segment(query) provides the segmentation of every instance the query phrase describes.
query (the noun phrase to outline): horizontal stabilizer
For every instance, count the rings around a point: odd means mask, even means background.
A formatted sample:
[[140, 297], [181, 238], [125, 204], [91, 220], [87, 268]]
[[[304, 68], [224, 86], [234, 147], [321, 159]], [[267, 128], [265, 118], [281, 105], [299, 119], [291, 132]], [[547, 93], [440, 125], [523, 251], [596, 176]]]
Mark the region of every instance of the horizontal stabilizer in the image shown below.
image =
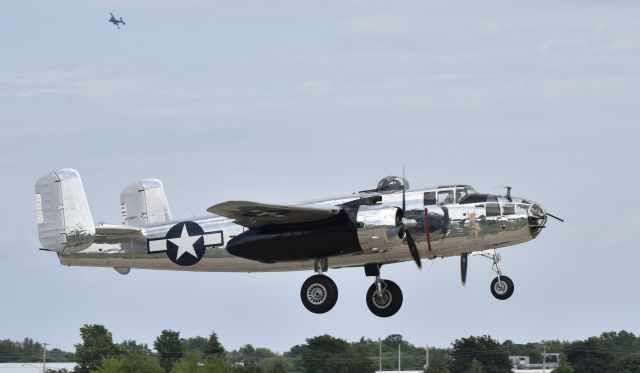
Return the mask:
[[138, 239], [143, 240], [147, 238], [142, 228], [123, 225], [102, 224], [102, 225], [95, 226], [95, 236], [94, 243], [117, 243], [126, 240], [133, 240]]
[[339, 207], [328, 205], [312, 205], [296, 206], [265, 204], [247, 201], [229, 201], [212, 206], [206, 211], [235, 220], [235, 223], [248, 228], [255, 228], [270, 225], [280, 225], [287, 224], [306, 223], [326, 219], [336, 215], [341, 211]]

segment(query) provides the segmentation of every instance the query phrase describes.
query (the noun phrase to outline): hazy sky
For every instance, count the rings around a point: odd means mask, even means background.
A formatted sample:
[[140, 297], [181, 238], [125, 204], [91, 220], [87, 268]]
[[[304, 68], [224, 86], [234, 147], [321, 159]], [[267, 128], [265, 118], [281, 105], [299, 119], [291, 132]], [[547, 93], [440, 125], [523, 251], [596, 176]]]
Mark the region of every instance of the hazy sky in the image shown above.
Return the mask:
[[[482, 334], [521, 342], [555, 338], [577, 339], [619, 328], [640, 333], [638, 279], [640, 217], [637, 211], [640, 65], [640, 3], [634, 1], [463, 1], [446, 2], [406, 1], [65, 1], [53, 2], [4, 0], [0, 28], [0, 158], [2, 204], [0, 246], [0, 338], [22, 339], [25, 335], [70, 351], [79, 340], [79, 328], [86, 323], [103, 323], [119, 342], [125, 338], [150, 343], [166, 328], [178, 330], [184, 338], [216, 331], [227, 350], [249, 343], [282, 352], [312, 336], [326, 333], [349, 340], [399, 333], [415, 344], [445, 346], [456, 338]], [[427, 262], [422, 272], [411, 262], [385, 266], [382, 275], [399, 283], [405, 296], [402, 310], [390, 319], [375, 318], [366, 307], [365, 293], [372, 280], [360, 269], [330, 270], [340, 292], [337, 306], [324, 316], [308, 313], [299, 300], [300, 285], [312, 272], [256, 274], [195, 273], [135, 270], [123, 277], [111, 269], [62, 267], [53, 253], [39, 252], [35, 218], [34, 183], [45, 172], [69, 166], [80, 170], [95, 221], [119, 222], [119, 193], [124, 186], [143, 177], [159, 177], [165, 184], [174, 217], [198, 215], [214, 204], [234, 198], [283, 203], [348, 193], [373, 187], [382, 176], [399, 173], [404, 163], [412, 187], [465, 182], [484, 192], [497, 193], [496, 185], [511, 184], [515, 195], [541, 202], [549, 211], [566, 219], [564, 225], [553, 220], [535, 241], [502, 250], [504, 272], [515, 281], [515, 295], [505, 302], [490, 296], [491, 261], [471, 257], [467, 287], [460, 287], [458, 257]], [[120, 31], [107, 22], [110, 10], [128, 22]]]

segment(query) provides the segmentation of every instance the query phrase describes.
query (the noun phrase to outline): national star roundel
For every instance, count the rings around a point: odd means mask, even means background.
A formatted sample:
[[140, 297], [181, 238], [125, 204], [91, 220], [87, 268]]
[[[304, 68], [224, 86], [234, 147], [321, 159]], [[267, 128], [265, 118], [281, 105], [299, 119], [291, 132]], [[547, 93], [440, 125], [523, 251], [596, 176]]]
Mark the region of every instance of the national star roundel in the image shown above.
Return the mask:
[[200, 225], [191, 221], [186, 221], [177, 224], [170, 228], [166, 235], [166, 254], [169, 259], [176, 264], [183, 266], [190, 266], [195, 264], [201, 260], [205, 253], [205, 246], [204, 231]]

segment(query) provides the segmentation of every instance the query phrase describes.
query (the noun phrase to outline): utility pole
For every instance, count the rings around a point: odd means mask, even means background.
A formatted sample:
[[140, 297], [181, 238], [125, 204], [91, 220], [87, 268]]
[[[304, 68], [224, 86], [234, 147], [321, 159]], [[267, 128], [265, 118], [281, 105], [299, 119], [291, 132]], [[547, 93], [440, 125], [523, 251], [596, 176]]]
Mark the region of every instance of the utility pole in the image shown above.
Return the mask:
[[379, 336], [379, 372], [382, 372], [382, 356], [381, 354], [382, 350], [381, 339]]
[[425, 370], [428, 369], [429, 365], [429, 347], [430, 346], [426, 345], [426, 362], [424, 368]]
[[401, 370], [401, 346], [399, 343], [398, 348], [398, 372], [402, 371]]
[[43, 373], [46, 373], [46, 347], [48, 344], [49, 343], [44, 343], [42, 344], [43, 346]]
[[546, 373], [546, 354], [547, 356], [546, 349], [546, 343], [544, 346], [544, 352], [542, 354], [542, 367], [543, 373]]

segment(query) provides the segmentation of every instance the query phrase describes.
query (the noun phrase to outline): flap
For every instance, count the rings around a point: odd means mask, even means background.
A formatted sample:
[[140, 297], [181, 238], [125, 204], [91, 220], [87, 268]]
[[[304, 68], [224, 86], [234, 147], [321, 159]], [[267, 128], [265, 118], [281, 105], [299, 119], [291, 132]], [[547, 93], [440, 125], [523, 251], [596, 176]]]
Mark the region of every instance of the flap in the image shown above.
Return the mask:
[[303, 223], [317, 221], [329, 218], [340, 213], [341, 209], [338, 207], [330, 205], [302, 205], [296, 206], [265, 204], [247, 201], [229, 201], [223, 203], [217, 204], [207, 209], [208, 212], [235, 220], [235, 223], [248, 228], [254, 228], [269, 225], [275, 225]]

